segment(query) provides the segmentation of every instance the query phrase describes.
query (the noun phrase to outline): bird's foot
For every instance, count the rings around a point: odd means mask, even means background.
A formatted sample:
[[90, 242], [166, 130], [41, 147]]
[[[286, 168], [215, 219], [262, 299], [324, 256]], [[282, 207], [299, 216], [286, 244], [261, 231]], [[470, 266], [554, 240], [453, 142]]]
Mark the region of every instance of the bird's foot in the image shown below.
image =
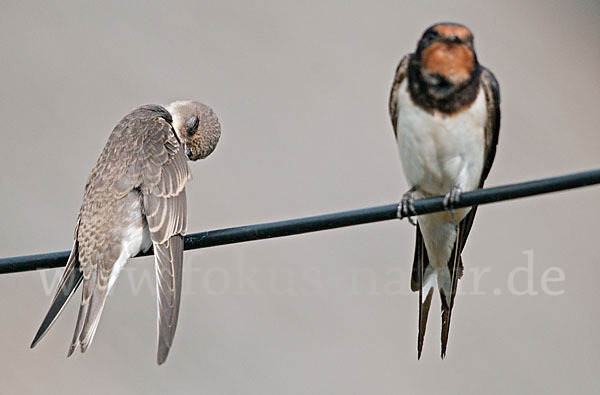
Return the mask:
[[445, 209], [450, 211], [451, 218], [452, 216], [453, 218], [455, 206], [459, 203], [462, 192], [461, 188], [455, 185], [450, 192], [446, 194], [443, 200], [443, 205]]
[[416, 190], [416, 187], [413, 187], [403, 194], [400, 204], [398, 205], [397, 216], [399, 218], [407, 218], [410, 224], [416, 226], [416, 223], [412, 216], [415, 215], [414, 197], [413, 195]]

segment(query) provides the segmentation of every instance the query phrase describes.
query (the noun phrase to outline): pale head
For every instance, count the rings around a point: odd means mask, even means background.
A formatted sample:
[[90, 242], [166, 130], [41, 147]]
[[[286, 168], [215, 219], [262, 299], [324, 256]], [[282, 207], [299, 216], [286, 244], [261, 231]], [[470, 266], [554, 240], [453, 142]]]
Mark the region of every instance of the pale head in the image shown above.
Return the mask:
[[193, 101], [176, 101], [165, 107], [170, 112], [173, 119], [173, 126], [180, 140], [184, 144], [186, 156], [191, 160], [203, 159], [212, 153], [218, 143], [221, 133], [220, 124], [217, 117], [211, 108], [199, 102]]

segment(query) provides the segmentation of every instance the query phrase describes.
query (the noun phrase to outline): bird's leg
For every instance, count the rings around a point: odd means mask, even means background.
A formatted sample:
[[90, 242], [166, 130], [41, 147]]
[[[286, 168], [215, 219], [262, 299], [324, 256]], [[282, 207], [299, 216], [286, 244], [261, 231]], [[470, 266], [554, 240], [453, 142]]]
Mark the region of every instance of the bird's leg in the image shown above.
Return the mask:
[[454, 210], [459, 202], [462, 193], [462, 189], [458, 186], [454, 186], [451, 191], [446, 194], [443, 200], [443, 205], [445, 209], [450, 211], [451, 218], [454, 218]]
[[417, 190], [417, 186], [412, 186], [408, 191], [404, 193], [398, 206], [397, 214], [397, 218], [407, 218], [412, 225], [416, 226], [416, 222], [412, 218], [413, 215], [415, 215], [414, 198], [413, 194]]

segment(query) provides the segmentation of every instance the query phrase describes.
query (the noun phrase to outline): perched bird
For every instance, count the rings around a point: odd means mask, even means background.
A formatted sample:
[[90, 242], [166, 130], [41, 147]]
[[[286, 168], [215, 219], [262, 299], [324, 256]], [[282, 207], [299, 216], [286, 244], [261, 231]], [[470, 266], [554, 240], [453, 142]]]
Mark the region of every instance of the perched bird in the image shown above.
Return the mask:
[[[473, 35], [467, 27], [454, 23], [439, 23], [428, 28], [421, 37], [415, 53], [404, 56], [397, 68], [389, 102], [389, 111], [397, 142], [404, 174], [410, 188], [403, 196], [399, 208], [399, 215], [407, 216], [416, 227], [416, 243], [410, 288], [419, 293], [418, 359], [421, 355], [428, 314], [435, 285], [439, 290], [442, 307], [441, 358], [445, 357], [451, 317], [458, 280], [463, 274], [462, 252], [473, 223], [476, 207], [453, 210], [463, 191], [470, 191], [482, 187], [494, 160], [500, 127], [499, 87], [494, 75], [478, 62], [473, 44]], [[445, 194], [444, 203], [449, 211], [419, 216], [416, 224], [409, 218], [414, 212], [414, 198], [432, 197]]]
[[31, 344], [32, 349], [47, 332], [83, 279], [82, 297], [76, 326], [68, 356], [78, 347], [85, 353], [93, 339], [107, 296], [128, 259], [153, 246], [155, 258], [158, 305], [158, 344], [157, 363], [162, 364], [166, 359], [173, 340], [178, 318], [182, 284], [183, 236], [186, 230], [187, 214], [185, 186], [191, 176], [186, 159], [194, 160], [207, 157], [215, 148], [220, 136], [220, 123], [209, 106], [193, 101], [178, 101], [165, 108], [157, 105], [144, 105], [127, 114], [113, 130], [87, 182], [74, 234], [74, 245], [49, 310]]

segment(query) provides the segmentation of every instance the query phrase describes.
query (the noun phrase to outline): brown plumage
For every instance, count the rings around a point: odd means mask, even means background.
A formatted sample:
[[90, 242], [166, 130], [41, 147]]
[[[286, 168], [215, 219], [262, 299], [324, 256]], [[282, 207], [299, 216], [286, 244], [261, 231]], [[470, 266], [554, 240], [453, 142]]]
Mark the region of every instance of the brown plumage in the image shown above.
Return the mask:
[[[124, 117], [113, 130], [87, 182], [76, 229], [74, 247], [50, 309], [32, 343], [33, 348], [51, 326], [78, 285], [83, 280], [82, 298], [76, 326], [68, 356], [79, 346], [84, 353], [92, 342], [109, 291], [128, 258], [154, 246], [157, 278], [159, 345], [157, 359], [159, 364], [164, 363], [172, 343], [177, 322], [181, 293], [183, 246], [187, 212], [185, 186], [191, 175], [187, 163], [188, 158], [194, 160], [208, 156], [215, 147], [220, 135], [220, 127], [212, 110], [198, 102], [178, 102], [173, 114], [177, 118], [187, 117], [188, 129], [174, 128], [171, 113], [162, 107], [153, 105], [139, 107]], [[198, 150], [191, 152], [189, 146], [197, 146]], [[210, 124], [210, 128], [203, 130], [202, 125]]]

